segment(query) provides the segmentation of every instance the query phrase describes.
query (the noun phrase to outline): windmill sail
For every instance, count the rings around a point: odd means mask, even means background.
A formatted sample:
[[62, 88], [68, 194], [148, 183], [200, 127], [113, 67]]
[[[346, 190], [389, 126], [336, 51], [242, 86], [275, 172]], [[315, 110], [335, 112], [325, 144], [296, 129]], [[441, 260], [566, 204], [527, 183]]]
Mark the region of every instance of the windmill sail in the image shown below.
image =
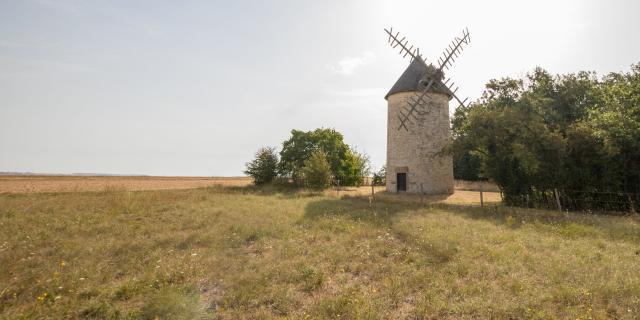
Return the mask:
[[[425, 109], [431, 99], [425, 94], [435, 87], [441, 86], [447, 88], [448, 94], [463, 106], [467, 99], [461, 100], [456, 95], [458, 88], [454, 86], [453, 82], [447, 86], [449, 78], [443, 84], [442, 79], [438, 79], [436, 75], [442, 75], [443, 69], [449, 69], [457, 57], [463, 50], [464, 46], [470, 43], [470, 32], [465, 28], [462, 33], [462, 37], [456, 37], [438, 60], [438, 66], [434, 77], [431, 77], [423, 88], [413, 96], [409, 98], [409, 103], [400, 114], [399, 118], [400, 122], [398, 130], [402, 128], [408, 131], [407, 122], [412, 123], [409, 119], [420, 120], [416, 115], [423, 116], [430, 111]], [[419, 53], [419, 49], [409, 44], [405, 37], [400, 38], [400, 32], [393, 33], [393, 28], [384, 31], [389, 35], [388, 41], [392, 48], [400, 47], [399, 53], [405, 57], [408, 55], [412, 57], [412, 60], [417, 60], [426, 65], [425, 61]]]

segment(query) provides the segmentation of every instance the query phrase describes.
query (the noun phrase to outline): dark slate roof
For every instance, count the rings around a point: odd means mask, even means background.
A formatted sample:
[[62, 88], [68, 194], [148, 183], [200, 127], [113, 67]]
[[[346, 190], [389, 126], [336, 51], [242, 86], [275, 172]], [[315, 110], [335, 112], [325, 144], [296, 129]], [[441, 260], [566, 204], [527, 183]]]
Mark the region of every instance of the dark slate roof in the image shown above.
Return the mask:
[[[419, 91], [421, 86], [420, 81], [428, 71], [432, 71], [429, 73], [435, 73], [435, 68], [430, 65], [428, 66], [423, 62], [417, 59], [414, 59], [389, 91], [385, 96], [385, 100], [391, 95], [400, 92], [404, 92]], [[451, 97], [451, 92], [445, 87], [435, 82], [431, 87], [430, 92], [437, 92], [447, 94]]]

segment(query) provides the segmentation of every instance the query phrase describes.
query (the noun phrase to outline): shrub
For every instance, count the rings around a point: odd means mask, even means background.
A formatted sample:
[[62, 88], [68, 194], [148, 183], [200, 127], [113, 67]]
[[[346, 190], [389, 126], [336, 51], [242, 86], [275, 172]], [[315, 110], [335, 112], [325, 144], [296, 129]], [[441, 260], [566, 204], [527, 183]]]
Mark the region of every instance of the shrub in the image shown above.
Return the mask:
[[271, 182], [277, 176], [278, 158], [275, 148], [269, 147], [265, 147], [258, 150], [255, 155], [255, 159], [253, 161], [246, 163], [246, 169], [244, 173], [252, 177], [256, 185], [260, 185]]
[[632, 197], [624, 194], [638, 194], [640, 189], [640, 89], [640, 64], [636, 64], [630, 72], [610, 74], [601, 78], [591, 71], [555, 76], [539, 67], [522, 79], [505, 78], [489, 82], [481, 99], [468, 106], [456, 109], [452, 122], [453, 144], [448, 148], [455, 158], [454, 171], [457, 178], [488, 178], [500, 186], [506, 205], [547, 206], [557, 194], [565, 209], [629, 210]]
[[372, 183], [375, 185], [385, 185], [386, 183], [386, 165], [382, 167], [381, 168], [381, 169], [373, 174], [373, 178]]
[[332, 177], [331, 168], [325, 154], [322, 150], [316, 150], [311, 155], [304, 163], [301, 174], [307, 185], [309, 187], [317, 189], [322, 189], [326, 188], [330, 185]]
[[279, 171], [281, 175], [293, 178], [295, 180], [302, 178], [302, 169], [307, 159], [309, 159], [312, 153], [317, 150], [323, 150], [326, 159], [330, 166], [331, 172], [334, 177], [339, 180], [342, 185], [355, 185], [362, 184], [364, 177], [368, 174], [369, 160], [366, 154], [358, 152], [344, 142], [342, 134], [332, 129], [319, 128], [313, 131], [308, 131], [292, 130], [290, 138], [283, 142], [283, 146], [280, 154]]
[[364, 153], [360, 153], [355, 150], [350, 149], [345, 158], [342, 162], [343, 170], [340, 178], [340, 183], [343, 185], [352, 185], [359, 186], [364, 183], [364, 178], [370, 173], [369, 160], [368, 155]]

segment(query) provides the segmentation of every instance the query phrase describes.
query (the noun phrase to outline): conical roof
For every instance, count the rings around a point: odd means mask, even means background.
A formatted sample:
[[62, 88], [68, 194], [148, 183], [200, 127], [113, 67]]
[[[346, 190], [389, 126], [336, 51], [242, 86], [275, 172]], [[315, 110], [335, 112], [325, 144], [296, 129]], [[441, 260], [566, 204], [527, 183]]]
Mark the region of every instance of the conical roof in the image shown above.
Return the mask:
[[[391, 95], [400, 92], [404, 92], [419, 91], [424, 84], [419, 83], [427, 73], [436, 74], [436, 70], [432, 65], [427, 66], [424, 62], [418, 59], [414, 59], [396, 82], [385, 96], [385, 100]], [[451, 99], [451, 92], [438, 82], [432, 85], [429, 91], [447, 94]]]

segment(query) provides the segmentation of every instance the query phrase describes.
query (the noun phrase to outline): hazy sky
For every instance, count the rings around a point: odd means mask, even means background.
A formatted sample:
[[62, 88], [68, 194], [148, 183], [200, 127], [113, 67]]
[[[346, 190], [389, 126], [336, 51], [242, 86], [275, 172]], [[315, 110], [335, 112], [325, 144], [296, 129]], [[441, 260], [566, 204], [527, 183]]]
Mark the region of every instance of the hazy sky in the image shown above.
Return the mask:
[[459, 95], [477, 99], [489, 79], [504, 76], [520, 77], [538, 65], [556, 74], [591, 69], [601, 74], [613, 71], [627, 71], [632, 63], [640, 62], [640, 1], [620, 1], [200, 1], [0, 0], [0, 171], [22, 171], [63, 173], [86, 172], [167, 175], [241, 175], [244, 165], [260, 146], [279, 146], [292, 129], [334, 128], [344, 134], [346, 142], [369, 154], [376, 169], [384, 163], [386, 146], [386, 103], [383, 96], [410, 62], [388, 47], [383, 29], [390, 26], [406, 35], [412, 44], [418, 45], [429, 61], [435, 61], [442, 49], [467, 25], [473, 41], [448, 74], [460, 85]]

